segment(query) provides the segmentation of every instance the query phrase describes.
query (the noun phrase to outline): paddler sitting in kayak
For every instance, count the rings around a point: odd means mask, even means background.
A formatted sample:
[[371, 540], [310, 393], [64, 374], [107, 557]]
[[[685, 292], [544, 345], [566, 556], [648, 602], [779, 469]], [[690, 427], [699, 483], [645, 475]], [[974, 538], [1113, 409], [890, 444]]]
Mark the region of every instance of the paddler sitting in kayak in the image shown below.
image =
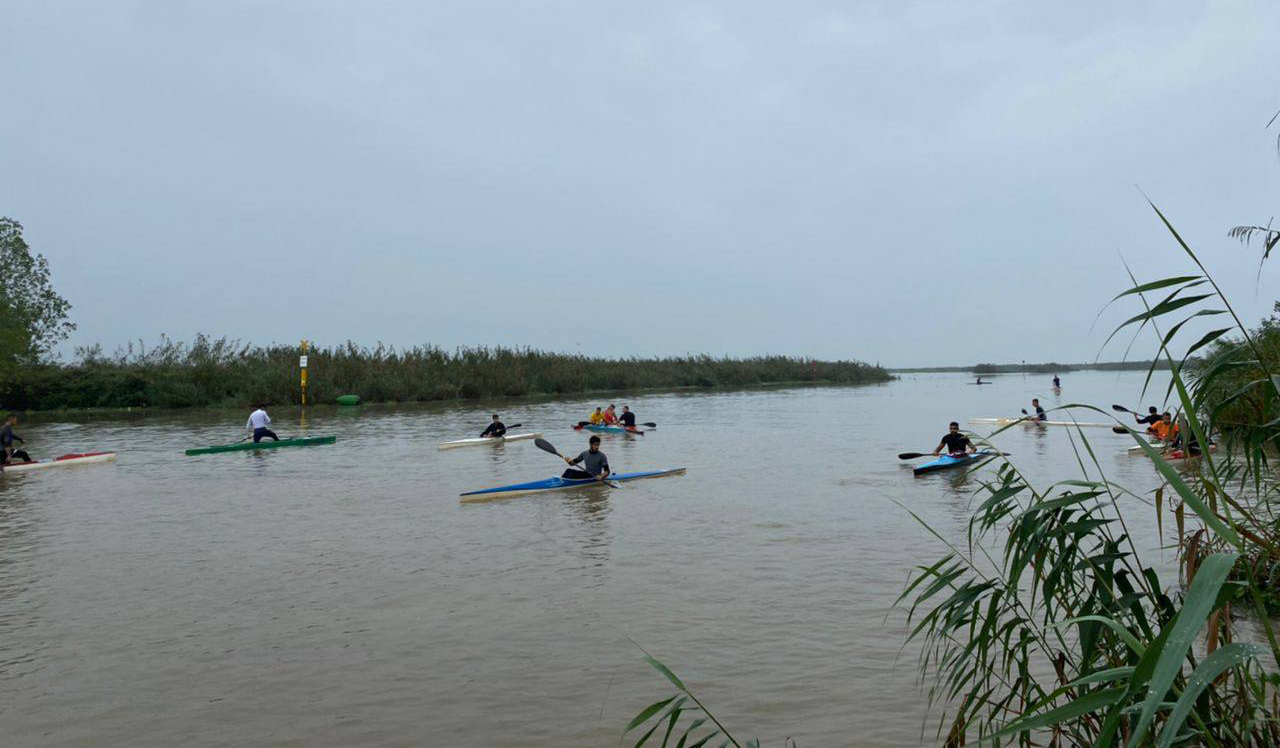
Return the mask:
[[1170, 412], [1163, 412], [1161, 419], [1152, 425], [1149, 431], [1163, 443], [1167, 445], [1172, 444], [1177, 435], [1177, 426], [1173, 422]]
[[1133, 414], [1136, 422], [1139, 424], [1145, 424], [1148, 428], [1145, 430], [1150, 434], [1155, 434], [1154, 426], [1163, 419], [1155, 406], [1149, 406], [1148, 415], [1140, 418], [1137, 414]]
[[[606, 455], [599, 449], [601, 441], [600, 437], [594, 435], [589, 438], [589, 449], [581, 453], [574, 459], [564, 458], [571, 467], [563, 472], [562, 477], [569, 479], [575, 479], [594, 478], [599, 481], [603, 481], [610, 475], [610, 470]], [[582, 462], [582, 469], [576, 469], [572, 466], [577, 465]]]
[[619, 421], [621, 425], [629, 429], [634, 429], [636, 425], [636, 419], [635, 414], [630, 411], [628, 406], [624, 404], [622, 413], [619, 417]]
[[607, 425], [615, 425], [618, 423], [618, 419], [614, 405], [610, 404], [603, 413], [604, 423]]
[[279, 441], [278, 436], [268, 428], [271, 422], [271, 420], [266, 411], [266, 404], [259, 404], [257, 409], [250, 416], [246, 425], [246, 430], [252, 430], [253, 434], [253, 442], [258, 443], [265, 437], [269, 437], [274, 441]]
[[5, 420], [3, 427], [0, 427], [0, 464], [8, 464], [15, 459], [25, 462], [33, 462], [26, 451], [16, 449], [14, 445], [15, 441], [25, 444], [25, 440], [13, 432], [13, 428], [18, 422], [17, 414], [9, 414]]
[[492, 414], [492, 421], [481, 434], [479, 438], [496, 437], [501, 437], [505, 435], [506, 429], [505, 425], [500, 420], [498, 414]]
[[966, 452], [971, 453], [976, 452], [976, 448], [968, 437], [961, 433], [959, 423], [954, 421], [950, 423], [948, 433], [943, 436], [938, 447], [934, 450], [933, 455], [940, 455], [945, 447], [949, 456], [963, 456]]
[[1040, 406], [1038, 398], [1034, 398], [1031, 402], [1035, 412], [1034, 421], [1047, 421], [1047, 412]]
[[589, 420], [592, 425], [600, 425], [604, 423], [604, 416], [601, 407], [597, 407], [594, 413], [591, 414]]

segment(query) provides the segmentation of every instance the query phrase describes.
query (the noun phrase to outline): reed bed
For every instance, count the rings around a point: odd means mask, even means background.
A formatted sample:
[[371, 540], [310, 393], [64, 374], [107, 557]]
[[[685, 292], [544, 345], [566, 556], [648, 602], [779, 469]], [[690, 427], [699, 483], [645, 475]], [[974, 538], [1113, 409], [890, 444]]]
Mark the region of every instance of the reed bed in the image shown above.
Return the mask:
[[[883, 368], [856, 361], [815, 361], [783, 356], [765, 356], [737, 359], [699, 355], [659, 358], [595, 358], [523, 348], [475, 347], [448, 352], [430, 345], [399, 349], [381, 344], [369, 348], [351, 343], [309, 351], [309, 402], [333, 402], [338, 395], [357, 394], [367, 402], [408, 402], [566, 394], [596, 391], [625, 391], [748, 386], [781, 383], [863, 384], [887, 381], [892, 378]], [[301, 396], [298, 347], [282, 345], [254, 346], [230, 339], [199, 336], [190, 344], [164, 339], [155, 347], [133, 344], [106, 356], [99, 348], [79, 349], [75, 363], [12, 368], [0, 383], [0, 407], [16, 410], [37, 410], [150, 407], [165, 408], [240, 406], [255, 402], [298, 403]]]

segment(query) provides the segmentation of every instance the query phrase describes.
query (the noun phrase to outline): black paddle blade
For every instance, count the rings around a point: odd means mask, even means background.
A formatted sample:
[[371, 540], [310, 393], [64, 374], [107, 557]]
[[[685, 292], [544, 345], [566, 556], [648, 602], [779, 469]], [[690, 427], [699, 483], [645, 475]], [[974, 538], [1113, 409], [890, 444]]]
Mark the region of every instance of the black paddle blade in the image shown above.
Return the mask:
[[653, 422], [645, 422], [639, 425], [641, 425], [651, 428], [656, 428], [657, 424]]
[[1127, 434], [1129, 429], [1119, 426], [1113, 426], [1112, 429], [1113, 432], [1119, 434]]
[[905, 452], [898, 455], [898, 459], [905, 460], [928, 456], [932, 456], [932, 453], [910, 452]]
[[1119, 412], [1131, 413], [1132, 411], [1121, 405], [1117, 404], [1112, 404], [1112, 409]]
[[518, 423], [514, 424], [511, 424], [513, 425], [507, 427], [507, 429], [512, 429], [521, 427], [524, 424]]
[[555, 455], [560, 456], [558, 451], [554, 446], [544, 439], [540, 438], [536, 438], [534, 442], [537, 447], [542, 450]]

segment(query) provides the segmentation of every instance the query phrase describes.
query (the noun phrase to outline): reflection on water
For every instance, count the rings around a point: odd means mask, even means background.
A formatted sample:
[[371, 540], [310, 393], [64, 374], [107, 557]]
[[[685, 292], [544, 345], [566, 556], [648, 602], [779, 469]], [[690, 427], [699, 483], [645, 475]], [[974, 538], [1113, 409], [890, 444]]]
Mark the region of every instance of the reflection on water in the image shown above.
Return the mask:
[[[1035, 395], [1052, 404], [1047, 381], [998, 376], [990, 387], [967, 387], [961, 375], [912, 375], [891, 385], [696, 392], [627, 398], [640, 419], [661, 424], [645, 436], [604, 435], [603, 447], [616, 471], [688, 466], [685, 476], [487, 502], [460, 503], [463, 490], [556, 476], [564, 464], [527, 442], [437, 452], [438, 442], [478, 434], [494, 410], [574, 455], [591, 435], [569, 428], [597, 403], [587, 400], [272, 410], [277, 423], [298, 434], [339, 434], [336, 446], [184, 457], [182, 449], [239, 439], [247, 412], [135, 413], [119, 417], [32, 419], [23, 433], [35, 455], [110, 448], [121, 453], [117, 464], [0, 477], [0, 732], [21, 745], [423, 744], [453, 745], [594, 746], [613, 743], [628, 718], [668, 689], [643, 663], [629, 636], [672, 664], [735, 728], [775, 745], [787, 734], [808, 745], [920, 745], [924, 709], [911, 649], [901, 653], [902, 617], [890, 611], [910, 565], [937, 559], [942, 548], [906, 510], [953, 540], [963, 539], [976, 490], [994, 471], [913, 476], [897, 452], [930, 448], [951, 420], [1014, 414]], [[1015, 427], [994, 438], [1033, 481], [1079, 477], [1067, 430]], [[1111, 478], [1142, 492], [1156, 482], [1150, 463], [1124, 456], [1125, 440], [1097, 428], [1088, 435]], [[1064, 384], [1072, 401], [1112, 402], [1137, 397], [1142, 375], [1072, 374]], [[1150, 509], [1135, 502], [1130, 526], [1142, 549], [1158, 547]]]

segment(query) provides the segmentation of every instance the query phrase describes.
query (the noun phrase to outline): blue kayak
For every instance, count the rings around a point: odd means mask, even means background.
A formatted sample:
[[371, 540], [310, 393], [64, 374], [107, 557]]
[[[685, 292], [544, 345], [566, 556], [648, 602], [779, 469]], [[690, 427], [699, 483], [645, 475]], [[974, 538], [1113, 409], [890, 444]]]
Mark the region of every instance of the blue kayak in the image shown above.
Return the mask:
[[914, 468], [913, 474], [917, 476], [937, 471], [970, 465], [988, 457], [995, 455], [997, 453], [990, 450], [981, 450], [971, 455], [957, 456], [943, 455]]
[[[570, 479], [554, 477], [548, 479], [512, 485], [482, 489], [461, 494], [462, 501], [473, 501], [507, 497], [531, 493], [569, 489], [597, 484], [594, 478]], [[682, 467], [673, 469], [628, 473], [610, 474], [608, 481], [626, 481], [649, 478], [653, 478], [684, 473], [686, 469]]]
[[574, 430], [587, 430], [599, 433], [627, 433], [643, 435], [645, 432], [635, 427], [629, 427], [598, 424], [585, 424], [573, 425]]

